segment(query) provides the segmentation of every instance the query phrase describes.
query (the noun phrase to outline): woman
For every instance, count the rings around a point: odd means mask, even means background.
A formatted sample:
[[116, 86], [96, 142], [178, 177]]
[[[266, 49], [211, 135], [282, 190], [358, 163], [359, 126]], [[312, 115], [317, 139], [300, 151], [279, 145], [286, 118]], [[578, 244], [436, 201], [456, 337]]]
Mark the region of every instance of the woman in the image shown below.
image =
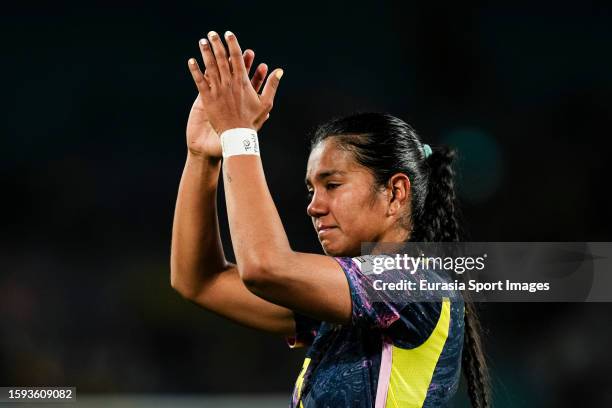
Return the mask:
[[[371, 258], [359, 258], [362, 242], [459, 241], [459, 232], [455, 214], [450, 151], [441, 149], [432, 153], [407, 124], [389, 115], [365, 114], [334, 120], [320, 127], [314, 138], [306, 172], [306, 185], [311, 199], [307, 209], [326, 255], [293, 252], [267, 186], [258, 149], [257, 132], [268, 117], [283, 70], [272, 71], [259, 95], [268, 68], [261, 63], [249, 81], [254, 52], [247, 50], [243, 55], [235, 35], [229, 32], [225, 34], [229, 55], [219, 35], [211, 31], [199, 44], [206, 70], [203, 74], [194, 58], [187, 63], [199, 92], [187, 124], [188, 155], [178, 194], [173, 230], [171, 262], [171, 285], [184, 297], [213, 312], [244, 325], [288, 337], [290, 346], [310, 345], [291, 400], [291, 407], [429, 407], [446, 405], [458, 387], [462, 359], [472, 403], [478, 407], [488, 406], [486, 371], [480, 348], [479, 327], [472, 304], [457, 297], [440, 299], [436, 302], [410, 302], [400, 305], [391, 298], [373, 299], [372, 278], [363, 268]], [[236, 264], [226, 261], [219, 234], [216, 206], [217, 182], [222, 167], [229, 223]], [[384, 280], [398, 277], [384, 274]]]

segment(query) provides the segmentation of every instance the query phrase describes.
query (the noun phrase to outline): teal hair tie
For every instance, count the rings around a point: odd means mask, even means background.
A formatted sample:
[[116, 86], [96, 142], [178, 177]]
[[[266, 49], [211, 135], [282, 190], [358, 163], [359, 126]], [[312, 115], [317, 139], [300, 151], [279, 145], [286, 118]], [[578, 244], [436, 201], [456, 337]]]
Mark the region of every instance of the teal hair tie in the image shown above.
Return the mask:
[[423, 144], [423, 148], [422, 146], [423, 152], [425, 159], [429, 157], [432, 153], [432, 151], [431, 147], [427, 144]]

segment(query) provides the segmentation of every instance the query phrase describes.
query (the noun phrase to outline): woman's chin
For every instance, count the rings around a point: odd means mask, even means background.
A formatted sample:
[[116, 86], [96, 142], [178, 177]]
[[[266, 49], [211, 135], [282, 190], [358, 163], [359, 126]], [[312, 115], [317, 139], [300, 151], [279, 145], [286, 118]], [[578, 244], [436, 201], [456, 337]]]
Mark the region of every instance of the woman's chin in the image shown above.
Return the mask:
[[350, 251], [347, 247], [340, 245], [336, 242], [331, 242], [327, 240], [323, 240], [321, 243], [322, 248], [326, 256], [341, 257], [352, 257], [360, 255], [359, 251], [352, 253], [355, 251]]
[[338, 246], [328, 240], [324, 240], [320, 242], [323, 250], [324, 252], [327, 256], [341, 256], [340, 253], [342, 252], [338, 247]]

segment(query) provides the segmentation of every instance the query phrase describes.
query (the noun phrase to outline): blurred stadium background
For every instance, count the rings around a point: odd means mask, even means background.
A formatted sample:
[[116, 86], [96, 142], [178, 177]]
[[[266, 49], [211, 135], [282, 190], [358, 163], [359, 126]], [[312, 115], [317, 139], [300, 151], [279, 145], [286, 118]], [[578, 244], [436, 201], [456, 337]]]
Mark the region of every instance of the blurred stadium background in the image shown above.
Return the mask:
[[[1, 72], [3, 83], [0, 176], [3, 196], [0, 255], [0, 385], [76, 385], [79, 407], [115, 406], [286, 406], [305, 351], [287, 349], [284, 340], [237, 326], [185, 302], [169, 286], [169, 247], [174, 204], [185, 157], [184, 128], [195, 91], [185, 61], [198, 53], [197, 40], [210, 30], [236, 32], [243, 46], [255, 49], [256, 60], [285, 70], [271, 119], [259, 134], [268, 182], [295, 250], [321, 251], [305, 212], [304, 172], [307, 154], [307, 134], [319, 121], [358, 110], [388, 111], [409, 121], [429, 144], [448, 143], [460, 148], [460, 191], [467, 225], [473, 241], [611, 241], [609, 158], [612, 100], [611, 8], [608, 2], [477, 3], [373, 2], [265, 2], [91, 2], [76, 1], [7, 7], [0, 14], [3, 43]], [[612, 390], [609, 383], [612, 304], [483, 304], [482, 309], [496, 407], [529, 407], [612, 406]], [[221, 219], [227, 253], [231, 256], [225, 218]], [[456, 405], [465, 406], [465, 392], [458, 393]]]

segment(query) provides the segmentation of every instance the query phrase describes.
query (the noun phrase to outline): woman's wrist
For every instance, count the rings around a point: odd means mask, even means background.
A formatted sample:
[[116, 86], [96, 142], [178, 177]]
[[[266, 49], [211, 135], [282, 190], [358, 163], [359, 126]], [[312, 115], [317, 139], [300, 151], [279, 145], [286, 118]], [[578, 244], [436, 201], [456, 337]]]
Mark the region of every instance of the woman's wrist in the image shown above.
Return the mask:
[[245, 129], [251, 129], [257, 132], [257, 128], [254, 123], [250, 123], [230, 122], [232, 123], [228, 123], [224, 124], [217, 129], [217, 133], [220, 135], [223, 133], [228, 130], [240, 128]]
[[187, 149], [187, 161], [197, 162], [204, 165], [217, 166], [222, 161], [222, 156], [212, 156], [208, 154], [200, 152], [196, 152], [189, 149]]
[[225, 131], [220, 134], [220, 139], [222, 150], [222, 155], [224, 159], [236, 155], [259, 155], [259, 146], [257, 132], [251, 128], [232, 128]]

